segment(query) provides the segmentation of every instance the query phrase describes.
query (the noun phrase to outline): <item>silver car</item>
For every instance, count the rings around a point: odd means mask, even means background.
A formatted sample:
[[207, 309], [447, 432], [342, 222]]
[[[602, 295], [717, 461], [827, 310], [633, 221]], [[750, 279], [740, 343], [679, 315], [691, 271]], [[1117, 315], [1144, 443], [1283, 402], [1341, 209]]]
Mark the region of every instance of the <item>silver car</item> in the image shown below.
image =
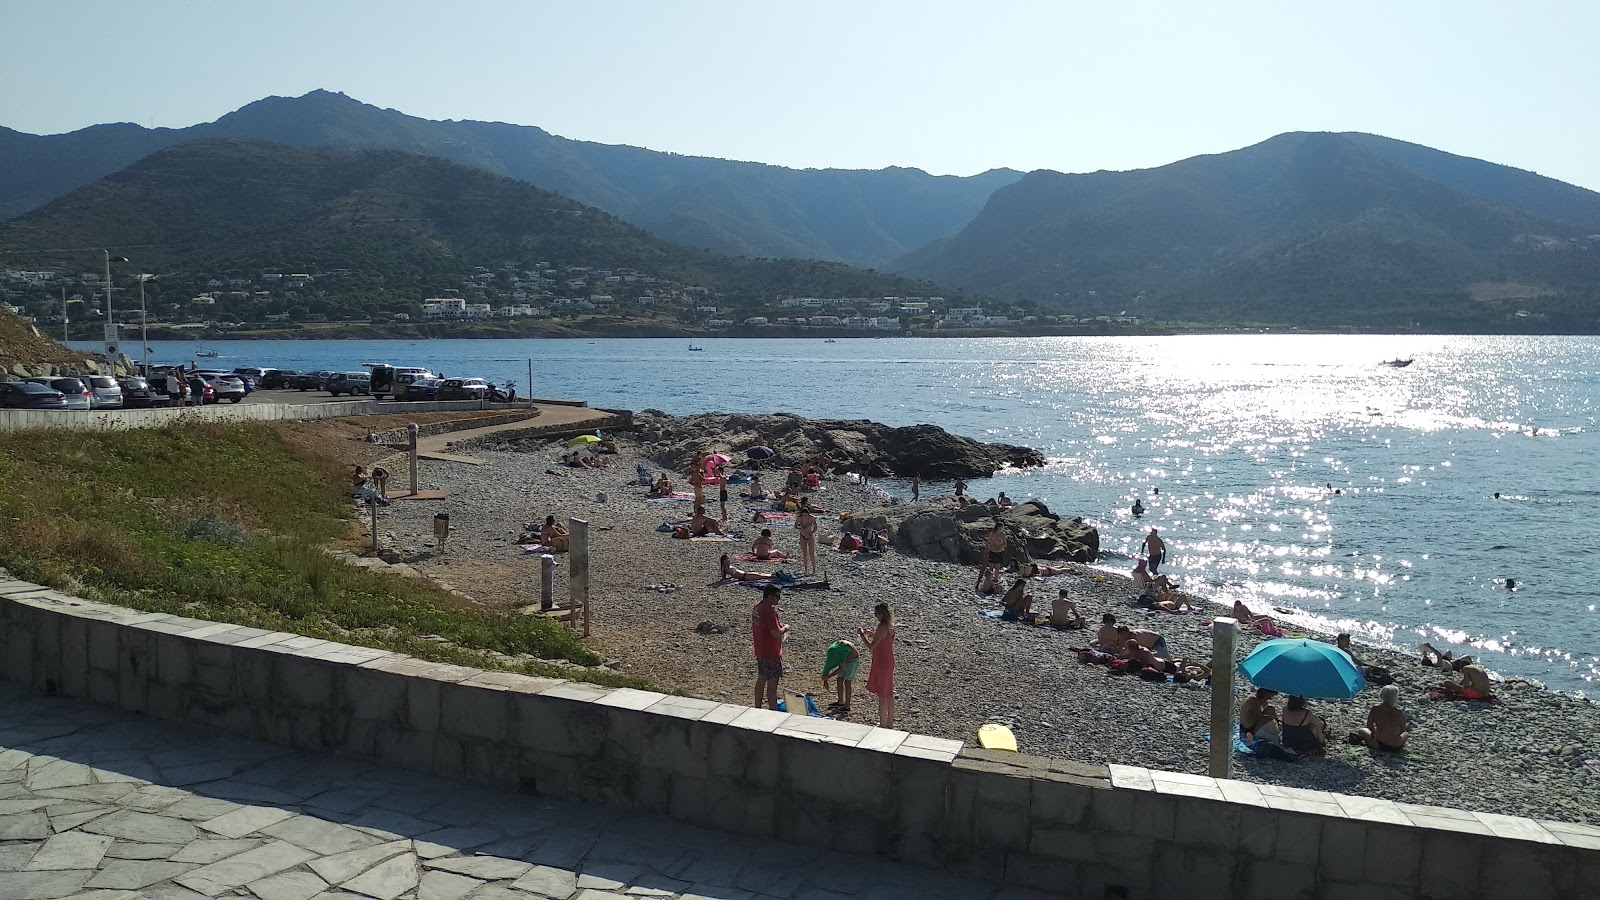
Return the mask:
[[71, 376], [58, 376], [56, 377], [39, 377], [26, 380], [45, 385], [60, 392], [65, 396], [68, 410], [92, 410], [94, 393], [80, 378]]
[[90, 406], [94, 409], [121, 409], [126, 404], [122, 386], [115, 377], [107, 375], [90, 375], [80, 378], [93, 393]]

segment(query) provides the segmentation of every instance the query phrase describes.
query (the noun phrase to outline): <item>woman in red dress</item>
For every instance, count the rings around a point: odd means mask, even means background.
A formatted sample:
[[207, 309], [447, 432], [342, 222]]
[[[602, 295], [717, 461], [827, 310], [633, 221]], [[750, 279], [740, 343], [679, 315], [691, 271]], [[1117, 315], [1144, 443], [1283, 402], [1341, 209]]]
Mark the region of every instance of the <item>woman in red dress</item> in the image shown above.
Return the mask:
[[894, 720], [894, 679], [895, 657], [894, 650], [895, 624], [891, 610], [886, 603], [878, 603], [873, 610], [877, 621], [875, 630], [860, 629], [859, 633], [871, 651], [871, 666], [866, 689], [879, 699], [880, 727], [892, 728]]

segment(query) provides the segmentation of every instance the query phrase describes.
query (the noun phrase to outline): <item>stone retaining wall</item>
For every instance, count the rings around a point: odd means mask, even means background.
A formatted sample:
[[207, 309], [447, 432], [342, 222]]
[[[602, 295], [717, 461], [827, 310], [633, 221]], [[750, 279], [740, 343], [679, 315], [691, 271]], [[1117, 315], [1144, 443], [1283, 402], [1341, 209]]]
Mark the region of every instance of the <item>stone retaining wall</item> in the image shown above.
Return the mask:
[[6, 678], [43, 693], [79, 698], [162, 719], [207, 726], [243, 737], [473, 781], [499, 789], [621, 808], [750, 835], [879, 856], [1005, 883], [1089, 898], [1306, 898], [1384, 900], [1420, 897], [1576, 900], [1593, 896], [1600, 881], [1600, 829], [1125, 767], [1088, 766], [969, 750], [957, 742], [850, 723], [799, 717], [716, 702], [436, 664], [378, 650], [92, 603], [27, 583], [0, 580], [0, 636]]
[[304, 420], [365, 415], [426, 413], [510, 409], [510, 405], [483, 401], [380, 402], [370, 398], [366, 399], [308, 404], [247, 403], [199, 407], [104, 410], [0, 410], [0, 432], [41, 427], [98, 430], [130, 428], [157, 428], [183, 421], [271, 421]]
[[[472, 419], [443, 421], [418, 426], [418, 433], [420, 437], [503, 424], [526, 419], [531, 421], [539, 416], [541, 412], [537, 407], [531, 409], [525, 408], [520, 412], [513, 412], [495, 416], [485, 416]], [[409, 427], [403, 427], [374, 433], [372, 439], [373, 443], [405, 449], [409, 447]]]

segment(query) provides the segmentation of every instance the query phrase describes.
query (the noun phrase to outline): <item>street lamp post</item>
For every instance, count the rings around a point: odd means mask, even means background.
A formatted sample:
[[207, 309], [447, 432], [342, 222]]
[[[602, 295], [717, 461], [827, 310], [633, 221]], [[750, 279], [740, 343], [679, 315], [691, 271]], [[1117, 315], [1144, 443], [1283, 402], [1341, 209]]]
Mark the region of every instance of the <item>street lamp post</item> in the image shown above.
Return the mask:
[[143, 366], [143, 372], [146, 378], [149, 373], [147, 326], [147, 316], [145, 294], [145, 283], [158, 276], [146, 273], [141, 273], [138, 278], [140, 294], [141, 326], [141, 339]]
[[[105, 308], [106, 327], [105, 332], [107, 343], [118, 341], [118, 334], [114, 320], [113, 309], [111, 269], [111, 262], [129, 262], [128, 258], [120, 256], [112, 257], [108, 250], [103, 250], [105, 257], [105, 273], [107, 294]], [[115, 364], [115, 360], [111, 358], [108, 352], [108, 363]]]

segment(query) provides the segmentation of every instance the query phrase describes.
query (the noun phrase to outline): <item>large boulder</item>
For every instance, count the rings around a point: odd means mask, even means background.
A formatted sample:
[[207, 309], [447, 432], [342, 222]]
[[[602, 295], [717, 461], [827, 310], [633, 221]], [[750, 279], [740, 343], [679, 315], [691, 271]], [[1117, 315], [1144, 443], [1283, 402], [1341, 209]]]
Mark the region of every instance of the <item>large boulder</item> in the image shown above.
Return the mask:
[[1003, 510], [981, 504], [958, 505], [952, 498], [939, 498], [924, 502], [869, 509], [850, 514], [841, 523], [846, 532], [861, 533], [869, 528], [889, 535], [896, 549], [919, 557], [975, 566], [984, 560], [986, 539], [997, 520], [1009, 533], [1007, 561], [1024, 565], [1037, 560], [1092, 562], [1099, 556], [1098, 531], [1080, 518], [1064, 519], [1052, 513], [1041, 501], [1031, 501]]
[[766, 446], [778, 453], [771, 466], [801, 465], [824, 455], [831, 465], [855, 470], [864, 467], [873, 475], [908, 477], [916, 473], [926, 480], [987, 477], [1004, 468], [1042, 466], [1045, 457], [1031, 448], [978, 441], [947, 432], [934, 425], [921, 425], [896, 428], [865, 420], [812, 420], [786, 414], [767, 415], [715, 414], [675, 417], [650, 409], [633, 416], [633, 432], [644, 454], [660, 464], [682, 471], [688, 469], [701, 454], [721, 451], [739, 459], [751, 447]]

